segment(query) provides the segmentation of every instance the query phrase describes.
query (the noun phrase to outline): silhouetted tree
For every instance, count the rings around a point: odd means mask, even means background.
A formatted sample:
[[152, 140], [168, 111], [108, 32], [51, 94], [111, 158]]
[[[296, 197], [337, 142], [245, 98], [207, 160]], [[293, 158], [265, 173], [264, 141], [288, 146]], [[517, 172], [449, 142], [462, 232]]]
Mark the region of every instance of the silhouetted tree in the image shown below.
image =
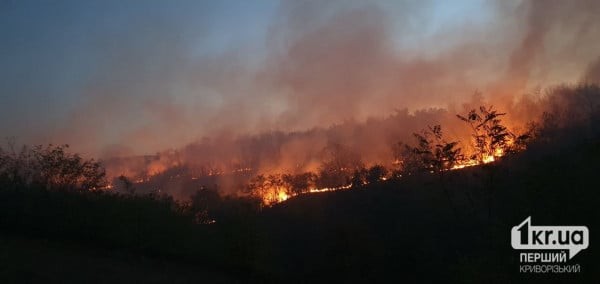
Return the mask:
[[203, 187], [199, 190], [195, 192], [195, 194], [191, 196], [191, 201], [190, 208], [192, 212], [194, 217], [194, 221], [199, 224], [208, 224], [213, 222], [214, 218], [213, 214], [221, 207], [222, 200], [218, 192], [215, 190]]
[[[474, 147], [476, 151], [470, 158], [482, 163], [487, 162], [505, 154], [511, 154], [525, 149], [526, 143], [531, 134], [527, 133], [518, 136], [510, 132], [507, 127], [503, 125], [501, 119], [507, 113], [500, 113], [493, 109], [493, 106], [487, 107], [481, 106], [478, 111], [474, 109], [469, 112], [466, 116], [457, 115], [458, 118], [469, 124], [473, 132]], [[488, 219], [492, 218], [493, 197], [494, 193], [496, 170], [497, 167], [493, 165], [483, 165], [483, 169], [486, 174], [488, 206]]]
[[386, 168], [382, 165], [375, 165], [368, 169], [366, 176], [366, 181], [369, 183], [375, 183], [380, 181], [387, 176], [388, 172]]
[[271, 204], [281, 200], [280, 198], [283, 194], [289, 197], [292, 193], [290, 189], [290, 185], [286, 183], [282, 175], [280, 174], [272, 174], [268, 176], [265, 176], [261, 174], [250, 180], [246, 187], [246, 192], [254, 197], [258, 197], [264, 200], [267, 204]]
[[315, 182], [317, 177], [314, 173], [310, 172], [307, 172], [299, 174], [283, 174], [282, 178], [284, 182], [289, 188], [292, 194], [301, 194], [307, 192], [311, 188], [315, 186]]
[[60, 189], [89, 190], [102, 188], [107, 184], [105, 171], [101, 164], [93, 159], [86, 160], [77, 154], [67, 153], [68, 145], [54, 146], [50, 144], [47, 146], [38, 145], [31, 147], [23, 146], [20, 151], [14, 151], [14, 145], [9, 145], [10, 150], [0, 150], [0, 159], [3, 163], [0, 166], [0, 177], [7, 183], [29, 185], [36, 184], [44, 187], [48, 189]]
[[419, 162], [423, 170], [434, 173], [438, 176], [439, 183], [456, 218], [460, 218], [458, 212], [453, 203], [451, 194], [446, 187], [446, 172], [453, 168], [455, 165], [464, 159], [461, 148], [457, 147], [458, 141], [447, 142], [443, 138], [442, 130], [440, 125], [436, 125], [418, 133], [413, 133], [419, 145], [415, 147], [406, 146], [410, 153], [420, 158]]
[[518, 135], [511, 133], [511, 144], [507, 145], [504, 151], [504, 153], [508, 155], [512, 155], [522, 151], [526, 150], [528, 144], [532, 138], [533, 132], [534, 134], [535, 129], [531, 128], [534, 125], [530, 124], [528, 129], [527, 129], [525, 133]]
[[268, 188], [267, 178], [262, 174], [260, 174], [251, 179], [248, 183], [245, 191], [252, 196], [258, 197], [262, 198]]
[[362, 168], [354, 171], [354, 172], [351, 179], [352, 187], [357, 188], [363, 187], [367, 182], [367, 175], [368, 173], [366, 169]]
[[398, 142], [393, 148], [395, 162], [393, 163], [398, 167], [393, 172], [392, 176], [395, 178], [399, 178], [406, 175], [410, 175], [420, 173], [425, 167], [421, 158], [419, 154], [414, 151], [414, 147], [412, 147], [401, 142]]
[[279, 201], [280, 195], [284, 194], [289, 197], [291, 194], [289, 186], [284, 180], [281, 174], [270, 174], [267, 179], [267, 186], [269, 190], [267, 195], [270, 199], [269, 202], [272, 203]]
[[491, 106], [488, 108], [481, 106], [478, 111], [474, 109], [470, 111], [466, 116], [457, 115], [458, 118], [469, 124], [473, 132], [472, 136], [474, 141], [475, 152], [470, 158], [482, 163], [487, 161], [491, 157], [497, 157], [498, 155], [497, 150], [505, 151], [508, 147], [507, 144], [514, 135], [509, 132], [507, 128], [501, 122], [500, 116], [501, 117], [507, 114], [505, 113], [499, 113]]
[[352, 174], [357, 170], [364, 168], [363, 164], [358, 155], [346, 149], [339, 144], [331, 144], [324, 149], [325, 155], [326, 157], [319, 169], [317, 182], [317, 187], [322, 188], [330, 188], [343, 186], [349, 184], [351, 181]]
[[440, 125], [436, 125], [432, 127], [430, 126], [428, 130], [413, 134], [418, 143], [418, 146], [410, 148], [408, 145], [410, 151], [420, 157], [420, 163], [424, 170], [426, 170], [430, 172], [443, 174], [443, 172], [451, 169], [464, 158], [461, 153], [462, 149], [457, 146], [459, 141], [446, 142], [443, 138], [442, 130]]
[[123, 175], [122, 175], [117, 178], [118, 182], [119, 180], [123, 185], [123, 190], [131, 195], [135, 194], [135, 186], [134, 188], [133, 183], [130, 179]]

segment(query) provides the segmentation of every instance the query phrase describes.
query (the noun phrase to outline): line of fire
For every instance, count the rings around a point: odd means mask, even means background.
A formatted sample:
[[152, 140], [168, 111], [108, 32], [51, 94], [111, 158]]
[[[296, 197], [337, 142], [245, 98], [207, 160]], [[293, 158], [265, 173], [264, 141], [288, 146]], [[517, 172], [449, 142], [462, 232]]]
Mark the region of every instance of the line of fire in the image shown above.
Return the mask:
[[[418, 132], [413, 133], [413, 141], [399, 142], [389, 147], [391, 153], [388, 163], [364, 163], [359, 154], [348, 150], [342, 143], [331, 143], [320, 149], [319, 153], [325, 160], [311, 164], [312, 168], [296, 164], [295, 168], [290, 170], [270, 169], [265, 172], [250, 166], [251, 162], [232, 161], [221, 167], [215, 167], [216, 163], [203, 164], [182, 162], [181, 153], [174, 151], [165, 152], [154, 156], [137, 157], [111, 160], [106, 162], [110, 173], [108, 185], [96, 188], [102, 190], [116, 190], [124, 192], [145, 192], [181, 194], [171, 188], [185, 188], [190, 196], [194, 193], [188, 189], [206, 190], [211, 189], [216, 190], [221, 188], [224, 193], [259, 198], [266, 207], [299, 195], [344, 190], [363, 187], [371, 183], [384, 182], [391, 179], [399, 179], [405, 176], [427, 174], [433, 175], [452, 170], [457, 170], [492, 163], [506, 155], [513, 155], [525, 150], [535, 130], [531, 124], [521, 133], [514, 134], [501, 120], [507, 113], [500, 112], [490, 105], [471, 110], [463, 115], [457, 114], [455, 118], [463, 127], [471, 132], [465, 141], [447, 141], [441, 125], [430, 125]], [[185, 201], [186, 196], [180, 198]]]

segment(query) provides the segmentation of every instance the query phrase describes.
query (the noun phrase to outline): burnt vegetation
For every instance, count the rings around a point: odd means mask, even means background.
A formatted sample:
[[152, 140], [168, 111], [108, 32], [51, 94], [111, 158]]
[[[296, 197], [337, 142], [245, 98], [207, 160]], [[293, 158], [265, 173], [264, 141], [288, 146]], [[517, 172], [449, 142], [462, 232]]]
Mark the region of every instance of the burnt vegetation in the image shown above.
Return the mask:
[[[238, 196], [222, 194], [218, 184], [190, 182], [184, 185], [195, 189], [188, 201], [182, 202], [158, 190], [138, 192], [134, 181], [123, 175], [109, 183], [101, 163], [68, 152], [68, 146], [38, 146], [17, 148], [12, 142], [0, 149], [0, 228], [6, 239], [17, 238], [49, 241], [65, 250], [73, 250], [67, 243], [142, 256], [168, 263], [195, 264], [223, 281], [292, 282], [308, 279], [360, 282], [395, 279], [416, 282], [432, 280], [499, 283], [546, 280], [543, 276], [528, 279], [518, 273], [518, 256], [510, 247], [509, 230], [525, 217], [532, 215], [541, 223], [584, 224], [593, 229], [599, 225], [596, 211], [600, 149], [600, 88], [596, 85], [582, 85], [551, 88], [542, 101], [546, 111], [520, 133], [513, 133], [502, 121], [506, 114], [490, 106], [482, 106], [457, 116], [471, 131], [471, 141], [457, 141], [445, 137], [444, 126], [434, 124], [413, 135], [414, 141], [398, 141], [393, 146], [394, 169], [378, 164], [366, 166], [359, 154], [338, 143], [332, 143], [323, 150], [324, 160], [316, 172], [276, 173], [247, 176]], [[584, 272], [570, 276], [582, 282], [598, 278], [592, 254], [585, 252], [577, 256]], [[19, 261], [7, 265], [2, 278], [19, 281]], [[312, 189], [350, 187], [346, 190], [309, 194]], [[173, 175], [186, 174], [182, 166], [171, 169]], [[123, 255], [110, 253], [108, 258], [121, 259]], [[180, 282], [202, 280], [194, 276], [184, 279]], [[118, 186], [121, 190], [110, 190], [109, 186]], [[60, 275], [45, 280], [58, 281]], [[282, 195], [290, 200], [280, 203]], [[592, 233], [592, 245], [598, 238]]]

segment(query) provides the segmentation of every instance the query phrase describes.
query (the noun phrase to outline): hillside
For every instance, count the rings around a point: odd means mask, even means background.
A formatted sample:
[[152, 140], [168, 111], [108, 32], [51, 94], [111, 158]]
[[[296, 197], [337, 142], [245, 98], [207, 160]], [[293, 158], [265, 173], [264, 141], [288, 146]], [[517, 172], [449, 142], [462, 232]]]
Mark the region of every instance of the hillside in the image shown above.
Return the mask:
[[[194, 283], [203, 280], [211, 282], [303, 282], [307, 280], [363, 282], [425, 282], [433, 280], [468, 283], [500, 283], [542, 280], [550, 275], [524, 275], [518, 273], [518, 253], [510, 247], [510, 229], [530, 215], [536, 224], [583, 224], [591, 229], [591, 245], [574, 259], [581, 267], [581, 274], [552, 275], [552, 281], [573, 280], [580, 283], [591, 282], [599, 277], [595, 259], [597, 238], [594, 229], [600, 225], [595, 206], [600, 199], [597, 161], [600, 157], [600, 143], [596, 140], [582, 140], [550, 152], [542, 147], [488, 165], [449, 172], [442, 182], [434, 175], [406, 178], [343, 191], [302, 195], [264, 210], [259, 214], [212, 225], [186, 225], [183, 217], [171, 216], [161, 203], [131, 199], [114, 200], [109, 197], [84, 198], [85, 202], [65, 193], [48, 193], [38, 200], [33, 193], [16, 193], [11, 197], [4, 191], [4, 210], [19, 208], [19, 221], [15, 224], [5, 210], [2, 243], [2, 278], [7, 281], [37, 280], [79, 282], [83, 276], [93, 282], [126, 282], [130, 279], [159, 283], [167, 282]], [[64, 211], [62, 203], [78, 209], [77, 219]], [[130, 214], [129, 208], [136, 208], [140, 218], [118, 218]], [[29, 194], [29, 199], [18, 199], [19, 194]], [[102, 210], [103, 216], [93, 215]], [[31, 208], [42, 208], [39, 213]]]

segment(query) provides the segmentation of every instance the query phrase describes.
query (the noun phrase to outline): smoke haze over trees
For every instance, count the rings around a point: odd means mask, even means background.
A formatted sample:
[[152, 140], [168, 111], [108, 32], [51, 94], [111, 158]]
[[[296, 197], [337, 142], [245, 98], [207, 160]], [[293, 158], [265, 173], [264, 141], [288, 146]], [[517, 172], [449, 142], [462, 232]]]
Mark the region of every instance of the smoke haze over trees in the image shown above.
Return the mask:
[[[204, 3], [166, 6], [158, 1], [137, 8], [134, 4], [107, 1], [100, 4], [65, 1], [50, 7], [37, 25], [22, 21], [22, 15], [30, 12], [31, 5], [7, 2], [1, 6], [3, 34], [7, 45], [0, 55], [4, 75], [1, 128], [4, 136], [17, 137], [23, 144], [68, 143], [87, 156], [103, 157], [150, 154], [167, 149], [178, 149], [190, 143], [199, 143], [206, 137], [212, 140], [234, 140], [239, 136], [272, 131], [300, 131], [352, 121], [363, 123], [370, 117], [383, 118], [405, 108], [411, 113], [422, 108], [441, 107], [458, 114], [475, 90], [481, 91], [489, 103], [510, 113], [515, 120], [525, 122], [531, 119], [526, 111], [510, 111], [510, 107], [524, 94], [559, 83], [598, 80], [598, 39], [600, 3], [581, 0], [565, 4], [561, 1], [496, 1], [447, 5], [433, 1], [402, 3], [345, 1], [324, 3], [320, 1], [280, 1], [259, 7], [231, 6], [248, 12], [239, 17], [229, 9]], [[34, 36], [19, 37], [10, 27], [23, 29]], [[78, 26], [66, 29], [63, 19], [78, 21]], [[49, 41], [45, 48], [31, 50], [45, 40]], [[253, 8], [269, 11], [257, 15]], [[219, 27], [231, 33], [214, 32]]]

